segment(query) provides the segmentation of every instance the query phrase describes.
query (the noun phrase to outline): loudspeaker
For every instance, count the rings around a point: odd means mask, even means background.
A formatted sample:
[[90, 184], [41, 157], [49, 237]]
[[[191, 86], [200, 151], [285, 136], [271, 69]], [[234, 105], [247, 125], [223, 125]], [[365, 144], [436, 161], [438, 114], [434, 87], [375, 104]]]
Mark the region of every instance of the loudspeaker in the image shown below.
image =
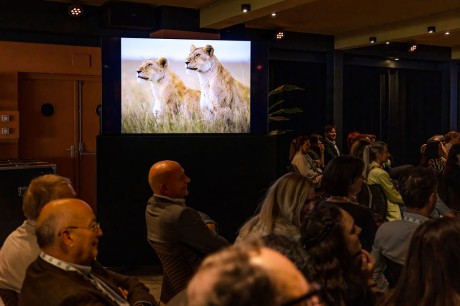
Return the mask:
[[103, 7], [102, 21], [104, 26], [112, 28], [136, 29], [141, 30], [150, 30], [156, 28], [155, 8], [149, 5], [124, 2], [110, 2]]

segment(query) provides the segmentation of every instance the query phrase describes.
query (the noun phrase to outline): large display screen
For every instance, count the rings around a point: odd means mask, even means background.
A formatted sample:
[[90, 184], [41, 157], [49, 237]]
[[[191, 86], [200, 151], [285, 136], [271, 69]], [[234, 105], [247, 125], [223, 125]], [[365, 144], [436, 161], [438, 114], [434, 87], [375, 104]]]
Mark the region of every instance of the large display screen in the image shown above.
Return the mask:
[[176, 39], [123, 38], [103, 40], [103, 77], [102, 132], [127, 134], [238, 133], [265, 132], [266, 128], [267, 90], [261, 95], [260, 89], [268, 88], [268, 59], [266, 46], [247, 41]]

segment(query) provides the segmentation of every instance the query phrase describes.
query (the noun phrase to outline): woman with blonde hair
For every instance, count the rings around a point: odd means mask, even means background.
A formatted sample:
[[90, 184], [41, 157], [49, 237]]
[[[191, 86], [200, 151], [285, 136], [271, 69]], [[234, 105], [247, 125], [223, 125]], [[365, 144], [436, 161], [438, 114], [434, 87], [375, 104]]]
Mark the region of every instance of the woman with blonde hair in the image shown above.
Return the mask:
[[387, 220], [390, 221], [402, 219], [400, 205], [404, 205], [402, 198], [395, 186], [391, 180], [388, 172], [384, 168], [384, 164], [388, 162], [389, 157], [391, 156], [387, 148], [387, 144], [381, 141], [377, 141], [364, 148], [363, 156], [365, 164], [368, 167], [365, 172], [367, 173], [367, 184], [377, 184], [381, 186], [385, 193], [387, 200]]
[[245, 223], [241, 228], [237, 240], [243, 240], [250, 236], [256, 236], [261, 237], [272, 233], [277, 234], [283, 234], [297, 240], [300, 238], [300, 229], [301, 221], [306, 211], [310, 208], [309, 203], [314, 199], [315, 195], [314, 185], [311, 180], [295, 172], [291, 172], [284, 175], [275, 181], [268, 190], [260, 206], [259, 212]]

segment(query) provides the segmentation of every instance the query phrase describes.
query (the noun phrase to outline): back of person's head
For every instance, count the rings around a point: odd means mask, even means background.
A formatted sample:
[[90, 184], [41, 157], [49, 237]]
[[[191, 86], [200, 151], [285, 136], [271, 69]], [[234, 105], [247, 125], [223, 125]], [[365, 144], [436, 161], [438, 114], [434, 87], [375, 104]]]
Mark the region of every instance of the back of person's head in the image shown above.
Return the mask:
[[457, 156], [460, 155], [460, 143], [456, 144], [454, 144], [450, 149], [447, 157], [445, 170], [445, 174], [448, 174], [454, 171], [454, 167], [457, 165], [459, 165], [459, 160]]
[[300, 136], [296, 138], [295, 146], [296, 152], [300, 150], [303, 145], [306, 141], [309, 141], [309, 137], [307, 136]]
[[355, 131], [351, 132], [347, 135], [347, 144], [348, 148], [352, 148], [351, 147], [353, 144], [357, 139], [357, 138], [360, 134], [359, 132]]
[[322, 187], [327, 194], [335, 196], [347, 196], [348, 194], [349, 188], [357, 178], [361, 176], [364, 169], [364, 164], [362, 160], [356, 157], [348, 155], [342, 155], [334, 158], [329, 162], [324, 170], [321, 183]]
[[72, 187], [71, 181], [67, 178], [53, 174], [46, 174], [32, 179], [27, 189], [24, 194], [23, 201], [23, 211], [28, 220], [36, 220], [41, 210], [45, 204], [55, 199], [64, 198], [72, 198], [76, 196], [75, 192]]
[[259, 240], [250, 240], [240, 244], [234, 245], [226, 248], [205, 258], [198, 270], [187, 286], [186, 297], [188, 306], [231, 306], [236, 305], [247, 306], [278, 306], [304, 293], [309, 287], [305, 279], [290, 261], [278, 252], [265, 248]]
[[363, 155], [364, 149], [365, 147], [371, 144], [371, 142], [369, 139], [365, 138], [363, 139], [359, 139], [353, 142], [350, 149], [350, 155], [354, 156], [358, 158], [363, 159]]
[[398, 181], [399, 191], [403, 199], [404, 203], [407, 207], [418, 208], [422, 208], [429, 204], [432, 205], [433, 193], [436, 197], [437, 188], [438, 184], [436, 176], [432, 172], [425, 168], [419, 166], [419, 167], [410, 168], [402, 173]]
[[271, 234], [262, 237], [263, 242], [265, 246], [272, 249], [277, 251], [285, 256], [294, 263], [294, 264], [309, 282], [313, 282], [312, 273], [312, 268], [310, 263], [307, 258], [307, 254], [305, 250], [302, 246], [299, 241], [293, 239], [285, 235], [277, 234]]
[[456, 218], [445, 217], [443, 218], [438, 218], [427, 221], [418, 227], [413, 236], [408, 251], [407, 260], [394, 291], [386, 305], [416, 305], [425, 306], [432, 305], [453, 306], [460, 305], [460, 280], [457, 267], [460, 266], [460, 244], [456, 241], [460, 235], [460, 219]]
[[264, 234], [272, 233], [277, 227], [286, 234], [291, 234], [298, 233], [306, 204], [314, 197], [314, 187], [311, 180], [295, 172], [289, 172], [278, 179], [270, 186], [261, 204], [259, 213], [245, 224], [240, 231], [240, 236], [246, 236], [252, 233], [254, 227], [258, 227], [259, 231]]
[[388, 147], [386, 143], [382, 141], [375, 141], [369, 145], [364, 148], [363, 153], [363, 159], [365, 163], [365, 164], [369, 164], [377, 159], [378, 154], [382, 154], [388, 151]]
[[421, 166], [427, 167], [430, 159], [437, 159], [441, 157], [441, 155], [439, 154], [441, 142], [437, 140], [433, 140], [428, 142], [427, 143], [424, 150], [420, 163]]
[[446, 143], [450, 143], [452, 140], [456, 140], [460, 138], [460, 132], [453, 130], [454, 131], [450, 131], [443, 137], [445, 137], [445, 141]]

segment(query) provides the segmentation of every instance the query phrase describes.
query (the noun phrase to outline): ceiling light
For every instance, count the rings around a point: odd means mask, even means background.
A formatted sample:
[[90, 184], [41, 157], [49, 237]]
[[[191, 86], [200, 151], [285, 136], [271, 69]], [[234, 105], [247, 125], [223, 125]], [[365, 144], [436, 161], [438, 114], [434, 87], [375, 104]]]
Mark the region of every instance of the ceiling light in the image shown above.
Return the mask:
[[275, 35], [275, 39], [277, 40], [281, 40], [284, 39], [285, 34], [284, 31], [276, 31]]
[[375, 37], [369, 37], [369, 41], [372, 45], [373, 44], [377, 42], [377, 38]]
[[415, 52], [417, 49], [417, 44], [414, 43], [410, 45], [408, 51], [411, 52]]
[[447, 31], [446, 30], [445, 35], [450, 35], [450, 33], [451, 32]]
[[72, 4], [70, 4], [68, 8], [68, 12], [70, 16], [75, 17], [80, 17], [84, 12], [83, 8], [80, 4], [76, 3]]
[[428, 34], [429, 33], [433, 33], [436, 32], [436, 27], [434, 26], [428, 26], [427, 29]]
[[244, 13], [246, 13], [250, 11], [251, 9], [251, 5], [249, 4], [242, 4], [241, 7], [241, 11]]
[[274, 17], [278, 14], [275, 12], [274, 12], [270, 14], [272, 15], [270, 16]]
[[388, 41], [386, 41], [385, 44], [388, 45], [391, 43]]

